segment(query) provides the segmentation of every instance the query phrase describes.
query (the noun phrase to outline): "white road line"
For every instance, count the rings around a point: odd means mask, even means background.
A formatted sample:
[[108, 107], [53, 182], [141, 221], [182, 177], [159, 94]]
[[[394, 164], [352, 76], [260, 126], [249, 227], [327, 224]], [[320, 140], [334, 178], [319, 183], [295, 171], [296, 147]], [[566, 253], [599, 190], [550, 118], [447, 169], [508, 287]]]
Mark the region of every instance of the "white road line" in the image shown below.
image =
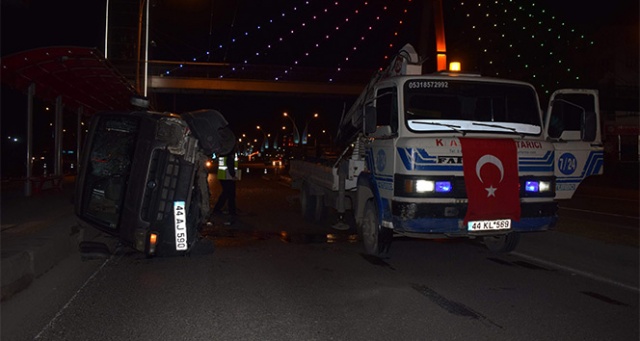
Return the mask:
[[34, 338], [36, 340], [41, 338], [44, 332], [53, 327], [56, 321], [63, 313], [79, 294], [107, 264], [113, 257], [108, 257], [99, 268], [94, 271], [94, 272], [83, 284], [69, 300], [56, 314]]
[[557, 263], [545, 260], [518, 252], [511, 252], [510, 254], [538, 263], [542, 264], [549, 267], [558, 269], [569, 272], [601, 282], [621, 287], [628, 290], [636, 292], [640, 292], [640, 288], [632, 285], [627, 284], [607, 278], [585, 271], [580, 270], [567, 266], [562, 265]]
[[597, 211], [588, 210], [575, 208], [564, 207], [560, 207], [560, 209], [567, 210], [582, 212], [594, 213], [597, 214], [609, 216], [619, 217], [640, 220], [640, 217], [636, 216], [623, 215], [619, 214], [608, 213]]
[[629, 198], [623, 198], [610, 196], [594, 195], [580, 195], [580, 197], [589, 198], [593, 198], [610, 200], [627, 201], [633, 201], [637, 202], [639, 201], [638, 198], [633, 199]]

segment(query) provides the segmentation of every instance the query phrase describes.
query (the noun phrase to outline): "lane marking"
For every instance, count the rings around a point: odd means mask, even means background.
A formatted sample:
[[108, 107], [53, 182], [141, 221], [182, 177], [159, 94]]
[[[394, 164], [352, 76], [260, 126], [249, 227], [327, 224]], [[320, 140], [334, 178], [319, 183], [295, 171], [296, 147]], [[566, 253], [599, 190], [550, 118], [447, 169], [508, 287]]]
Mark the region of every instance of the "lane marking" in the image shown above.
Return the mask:
[[[34, 338], [36, 340], [41, 338], [43, 333], [52, 328], [57, 320], [83, 290], [97, 275], [110, 261], [113, 257], [108, 257], [103, 263], [100, 267], [96, 269], [93, 273], [74, 294], [69, 300], [56, 314], [43, 328]], [[122, 258], [122, 254], [119, 258]]]
[[623, 288], [632, 291], [640, 293], [640, 289], [639, 287], [620, 282], [585, 271], [580, 270], [567, 266], [562, 265], [554, 262], [531, 256], [517, 252], [511, 252], [510, 254], [532, 261], [540, 263], [547, 266], [569, 272], [601, 282], [609, 284]]
[[575, 208], [564, 207], [560, 207], [560, 209], [567, 210], [582, 212], [598, 214], [608, 216], [627, 218], [639, 220], [640, 218], [640, 217], [636, 216], [622, 215], [620, 214], [608, 213], [597, 211], [588, 210]]
[[589, 198], [594, 198], [601, 199], [612, 200], [625, 201], [638, 202], [638, 198], [631, 199], [629, 198], [623, 198], [610, 196], [596, 195], [592, 195], [587, 194], [583, 195], [580, 195], [580, 197]]

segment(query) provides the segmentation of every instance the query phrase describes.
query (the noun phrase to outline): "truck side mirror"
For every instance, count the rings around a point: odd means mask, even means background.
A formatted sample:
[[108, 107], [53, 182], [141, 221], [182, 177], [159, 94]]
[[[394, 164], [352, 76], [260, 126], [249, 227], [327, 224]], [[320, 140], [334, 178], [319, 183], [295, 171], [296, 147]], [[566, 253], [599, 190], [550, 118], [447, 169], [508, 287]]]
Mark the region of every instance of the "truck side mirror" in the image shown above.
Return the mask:
[[363, 121], [364, 129], [364, 133], [366, 134], [370, 134], [375, 132], [377, 127], [377, 123], [376, 118], [377, 114], [376, 112], [376, 108], [372, 106], [365, 106], [364, 109], [364, 123]]

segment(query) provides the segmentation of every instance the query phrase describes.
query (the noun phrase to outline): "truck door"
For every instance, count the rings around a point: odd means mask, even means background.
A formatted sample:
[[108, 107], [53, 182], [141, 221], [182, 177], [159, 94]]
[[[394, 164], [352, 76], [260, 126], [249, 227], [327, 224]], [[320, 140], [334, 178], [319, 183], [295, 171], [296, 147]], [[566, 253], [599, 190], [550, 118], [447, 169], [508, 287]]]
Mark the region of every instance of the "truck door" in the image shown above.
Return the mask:
[[370, 162], [369, 167], [375, 179], [380, 199], [379, 206], [381, 210], [383, 224], [392, 220], [391, 215], [391, 199], [393, 196], [393, 178], [394, 180], [396, 154], [395, 149], [395, 143], [398, 132], [399, 121], [398, 98], [398, 92], [396, 86], [384, 86], [377, 90], [375, 103], [377, 118], [377, 131], [371, 135], [375, 140], [371, 143]]
[[570, 199], [579, 185], [587, 176], [603, 174], [603, 146], [601, 136], [598, 90], [582, 89], [562, 89], [553, 93], [550, 100], [545, 121], [545, 129], [548, 137], [553, 143], [555, 149], [554, 156], [554, 174], [556, 178], [556, 199]]

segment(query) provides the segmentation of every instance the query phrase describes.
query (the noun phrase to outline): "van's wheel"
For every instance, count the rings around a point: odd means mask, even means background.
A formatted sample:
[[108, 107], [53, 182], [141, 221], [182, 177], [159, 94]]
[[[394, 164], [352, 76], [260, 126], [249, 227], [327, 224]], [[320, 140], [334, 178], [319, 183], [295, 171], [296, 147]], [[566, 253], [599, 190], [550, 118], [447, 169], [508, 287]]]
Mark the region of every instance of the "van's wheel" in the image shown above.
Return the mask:
[[300, 202], [301, 200], [301, 208], [302, 214], [305, 220], [309, 222], [316, 222], [321, 220], [323, 215], [323, 203], [320, 197], [311, 193], [309, 186], [305, 184], [302, 188]]
[[365, 206], [363, 218], [359, 225], [358, 231], [363, 242], [366, 254], [380, 257], [383, 253], [387, 252], [390, 246], [392, 238], [392, 229], [381, 227], [373, 201], [369, 200]]
[[508, 234], [496, 236], [486, 236], [483, 238], [485, 246], [492, 252], [501, 253], [506, 253], [510, 252], [514, 250], [518, 244], [520, 239], [520, 234], [514, 232]]

